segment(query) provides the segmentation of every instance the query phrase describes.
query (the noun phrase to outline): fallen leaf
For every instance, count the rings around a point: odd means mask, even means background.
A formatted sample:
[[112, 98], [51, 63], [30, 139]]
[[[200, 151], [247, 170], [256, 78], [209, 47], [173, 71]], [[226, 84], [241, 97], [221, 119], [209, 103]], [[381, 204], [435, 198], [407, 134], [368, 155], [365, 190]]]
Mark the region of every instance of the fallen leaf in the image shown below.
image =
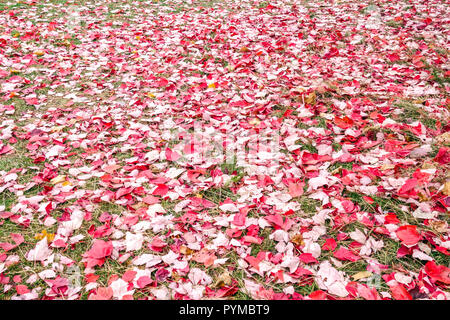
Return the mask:
[[373, 274], [372, 272], [366, 271], [362, 271], [360, 272], [359, 272], [353, 275], [352, 277], [354, 281], [371, 277]]

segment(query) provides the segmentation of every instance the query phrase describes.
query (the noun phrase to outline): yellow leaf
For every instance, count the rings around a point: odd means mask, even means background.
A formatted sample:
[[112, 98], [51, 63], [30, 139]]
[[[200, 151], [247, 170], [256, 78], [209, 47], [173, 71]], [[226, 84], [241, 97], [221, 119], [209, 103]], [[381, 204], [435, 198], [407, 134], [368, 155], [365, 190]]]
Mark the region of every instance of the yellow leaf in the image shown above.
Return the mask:
[[137, 210], [141, 208], [147, 207], [147, 205], [143, 202], [139, 202], [131, 206], [133, 209]]
[[50, 243], [54, 240], [55, 234], [53, 233], [46, 233], [48, 232], [44, 229], [42, 232], [35, 235], [34, 238], [38, 240], [43, 240], [41, 239], [47, 238], [47, 242]]
[[57, 184], [65, 181], [66, 177], [66, 175], [58, 175], [58, 176], [50, 180], [51, 183], [53, 184]]
[[435, 169], [436, 167], [433, 163], [426, 161], [425, 161], [422, 166], [422, 169]]
[[381, 168], [380, 169], [384, 171], [385, 170], [390, 170], [395, 168], [395, 165], [393, 164], [383, 164]]
[[421, 202], [428, 201], [429, 199], [428, 197], [424, 192], [420, 191], [418, 193], [420, 203]]
[[63, 130], [64, 128], [64, 126], [55, 126], [51, 128], [51, 132], [59, 132]]
[[195, 251], [187, 247], [182, 245], [181, 247], [180, 245], [180, 253], [184, 255], [190, 255], [194, 253]]
[[373, 275], [371, 272], [367, 271], [361, 271], [363, 272], [359, 272], [352, 276], [354, 281], [362, 279], [367, 278]]
[[43, 235], [40, 233], [36, 234], [34, 237], [34, 239], [41, 240], [46, 236], [44, 235]]
[[208, 88], [216, 88], [216, 87], [215, 83], [212, 83], [208, 85]]
[[46, 53], [45, 52], [44, 50], [38, 50], [34, 51], [34, 54], [38, 56], [42, 56]]
[[315, 92], [310, 93], [307, 97], [306, 96], [305, 102], [310, 105], [315, 105], [316, 103], [316, 96]]
[[250, 120], [249, 123], [249, 124], [254, 125], [258, 125], [260, 124], [260, 120], [256, 118], [254, 118]]
[[299, 245], [299, 246], [304, 244], [304, 240], [303, 239], [302, 234], [299, 233], [295, 235], [291, 238], [291, 242], [297, 245]]
[[232, 284], [232, 279], [230, 275], [226, 270], [225, 272], [218, 276], [215, 283], [214, 282], [214, 287], [219, 288], [217, 287], [222, 287], [225, 285], [229, 286], [230, 285]]
[[176, 271], [172, 271], [172, 279], [176, 282], [177, 282], [182, 278]]
[[47, 242], [50, 243], [54, 240], [55, 236], [55, 234], [51, 233], [52, 234], [47, 234], [46, 239], [47, 237]]
[[450, 180], [446, 182], [442, 191], [442, 193], [448, 196], [450, 195]]
[[450, 145], [450, 132], [445, 132], [445, 133], [441, 135], [436, 137], [435, 139], [438, 144], [446, 145]]
[[429, 223], [432, 228], [439, 233], [446, 233], [448, 230], [448, 223], [444, 221], [437, 221], [431, 220]]

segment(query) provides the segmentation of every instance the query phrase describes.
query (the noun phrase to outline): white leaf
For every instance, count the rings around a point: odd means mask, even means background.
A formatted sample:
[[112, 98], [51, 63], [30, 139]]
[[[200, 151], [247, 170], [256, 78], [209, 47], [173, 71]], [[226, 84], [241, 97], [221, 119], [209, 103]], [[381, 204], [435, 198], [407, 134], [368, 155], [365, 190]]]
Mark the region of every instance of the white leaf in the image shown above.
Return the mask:
[[36, 244], [36, 247], [28, 252], [26, 256], [27, 260], [30, 261], [43, 261], [47, 259], [52, 252], [48, 247], [47, 238], [44, 238]]
[[322, 176], [317, 176], [319, 177], [311, 178], [308, 182], [309, 190], [307, 191], [315, 190], [320, 187], [326, 185], [328, 182], [327, 178], [326, 178]]
[[127, 290], [128, 286], [128, 283], [120, 278], [112, 282], [110, 286], [113, 291], [113, 296], [118, 299], [122, 299], [124, 295], [132, 295], [134, 292], [134, 290], [129, 291]]
[[143, 235], [139, 233], [140, 234], [134, 234], [130, 232], [127, 232], [125, 242], [126, 240], [126, 252], [131, 251], [139, 250], [143, 247], [142, 246], [144, 239]]

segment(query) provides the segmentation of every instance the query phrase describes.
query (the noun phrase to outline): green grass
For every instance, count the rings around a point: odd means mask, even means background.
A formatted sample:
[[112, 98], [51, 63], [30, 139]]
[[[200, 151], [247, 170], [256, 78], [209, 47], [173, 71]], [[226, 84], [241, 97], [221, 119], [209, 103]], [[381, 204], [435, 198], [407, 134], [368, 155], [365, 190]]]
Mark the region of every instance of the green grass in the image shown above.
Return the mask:
[[317, 148], [311, 143], [306, 143], [300, 142], [299, 145], [301, 145], [301, 150], [305, 150], [309, 152], [310, 153], [317, 154], [318, 152]]
[[337, 152], [341, 150], [342, 148], [342, 144], [337, 142], [333, 142], [332, 147], [335, 152]]
[[271, 235], [271, 230], [267, 228], [260, 230], [260, 235], [263, 239], [262, 243], [260, 244], [252, 244], [251, 247], [251, 251], [250, 255], [253, 256], [257, 256], [257, 254], [261, 251], [266, 251], [271, 252], [275, 254], [276, 252], [275, 245], [276, 247], [276, 242], [268, 237]]
[[417, 272], [423, 267], [424, 263], [417, 259], [407, 256], [401, 258], [397, 258], [397, 252], [401, 245], [399, 242], [387, 238], [383, 238], [384, 247], [375, 253], [374, 252], [373, 257], [379, 261], [380, 263], [391, 267], [383, 272], [389, 273], [396, 265], [400, 265], [407, 269], [412, 271]]
[[343, 196], [348, 197], [352, 202], [357, 203], [360, 207], [362, 211], [365, 211], [375, 213], [377, 204], [384, 212], [391, 212], [396, 213], [398, 217], [404, 221], [409, 223], [418, 225], [420, 224], [418, 220], [412, 216], [412, 214], [402, 209], [401, 206], [409, 207], [407, 203], [392, 197], [387, 198], [373, 195], [371, 197], [375, 202], [371, 204], [363, 199], [363, 195], [356, 192], [350, 192], [344, 189]]
[[[446, 85], [450, 83], [450, 77], [445, 76], [444, 71], [436, 66], [436, 65], [429, 64], [426, 60], [422, 60], [425, 66], [430, 72], [432, 77], [432, 81], [436, 82], [437, 83], [444, 89]], [[442, 50], [441, 53], [443, 53]]]
[[[102, 214], [106, 212], [106, 213], [120, 215], [126, 210], [123, 206], [110, 202], [103, 201], [99, 203], [99, 204], [93, 213], [93, 217], [98, 215], [98, 217]], [[97, 219], [93, 219], [94, 221]]]
[[402, 111], [398, 114], [399, 120], [409, 123], [410, 123], [416, 120], [419, 120], [423, 113], [422, 109], [417, 106], [417, 105], [407, 101], [400, 101], [396, 103], [395, 102], [393, 106], [397, 108]]
[[401, 21], [390, 20], [386, 22], [386, 25], [393, 28], [398, 28], [403, 26], [405, 24]]
[[423, 109], [421, 104], [414, 103], [410, 101], [406, 100], [399, 100], [392, 105], [400, 111], [394, 118], [397, 122], [404, 123], [411, 123], [415, 121], [419, 121], [428, 128], [432, 129], [436, 129], [437, 119], [432, 117]]
[[237, 195], [229, 188], [223, 187], [225, 188], [210, 188], [206, 190], [201, 191], [199, 194], [204, 198], [218, 205], [224, 201], [228, 198], [229, 198], [233, 201], [237, 201]]
[[355, 162], [340, 162], [338, 161], [329, 166], [327, 170], [330, 172], [332, 172], [338, 169], [343, 169], [352, 170], [354, 163]]
[[301, 205], [301, 209], [304, 213], [309, 214], [313, 214], [317, 212], [317, 208], [319, 208], [321, 207], [321, 203], [320, 201], [315, 199], [309, 198], [306, 196], [302, 196], [297, 200], [300, 204]]
[[320, 289], [316, 282], [313, 281], [312, 284], [306, 284], [306, 282], [303, 286], [302, 283], [298, 283], [294, 284], [294, 286], [295, 292], [296, 292], [304, 296], [307, 296], [311, 294], [311, 293]]

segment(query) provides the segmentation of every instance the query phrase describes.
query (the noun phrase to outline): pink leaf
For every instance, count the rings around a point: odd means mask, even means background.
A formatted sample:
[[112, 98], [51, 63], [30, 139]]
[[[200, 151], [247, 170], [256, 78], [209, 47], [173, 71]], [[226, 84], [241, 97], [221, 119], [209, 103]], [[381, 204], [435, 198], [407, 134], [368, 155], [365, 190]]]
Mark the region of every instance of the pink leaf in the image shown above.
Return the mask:
[[332, 251], [337, 247], [337, 244], [335, 240], [331, 238], [330, 238], [326, 240], [322, 247], [323, 250], [327, 250]]
[[86, 257], [97, 259], [101, 259], [107, 257], [111, 255], [113, 250], [113, 246], [111, 241], [106, 242], [106, 241], [101, 240], [97, 239], [98, 240], [95, 240], [93, 245], [91, 249], [85, 253]]
[[290, 182], [288, 187], [289, 189], [289, 194], [293, 197], [299, 197], [302, 195], [303, 195], [304, 190], [303, 188], [305, 184], [303, 183], [294, 183]]
[[355, 254], [350, 250], [344, 247], [340, 247], [337, 251], [335, 251], [333, 255], [337, 258], [341, 260], [354, 262], [359, 260], [360, 258], [359, 256]]
[[167, 185], [163, 184], [158, 184], [156, 189], [154, 190], [152, 194], [154, 195], [165, 196], [168, 192], [169, 189]]
[[311, 253], [301, 253], [299, 257], [301, 261], [307, 264], [314, 263], [318, 263], [318, 261], [317, 259], [313, 257]]
[[20, 295], [22, 295], [30, 292], [29, 288], [25, 285], [17, 285], [16, 288], [16, 292]]
[[153, 281], [150, 277], [146, 276], [144, 276], [140, 277], [137, 281], [137, 285], [140, 287], [138, 288], [143, 288], [152, 283]]
[[92, 294], [89, 296], [89, 300], [110, 300], [113, 296], [113, 289], [110, 287], [99, 287], [96, 294]]
[[428, 261], [424, 268], [425, 273], [432, 279], [435, 281], [441, 282], [447, 285], [450, 285], [450, 268], [447, 267], [443, 265], [438, 265], [433, 261]]
[[412, 246], [417, 244], [422, 238], [415, 225], [406, 225], [398, 228], [396, 232], [397, 237], [400, 239], [405, 246]]

